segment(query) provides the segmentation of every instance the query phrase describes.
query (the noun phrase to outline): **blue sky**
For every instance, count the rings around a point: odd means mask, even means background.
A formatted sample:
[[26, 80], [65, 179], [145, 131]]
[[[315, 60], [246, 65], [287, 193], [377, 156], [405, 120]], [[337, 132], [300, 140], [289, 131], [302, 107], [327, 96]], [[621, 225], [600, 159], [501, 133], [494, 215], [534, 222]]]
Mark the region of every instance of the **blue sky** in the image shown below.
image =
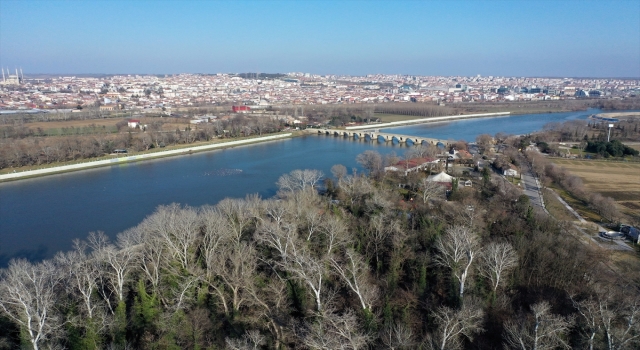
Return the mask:
[[25, 73], [79, 74], [84, 73], [135, 73], [148, 74], [242, 72], [300, 72], [359, 75], [370, 74], [535, 76], [590, 77], [640, 77], [640, 1], [562, 1], [468, 1], [458, 0], [436, 1], [177, 1], [58, 1], [0, 0], [0, 66], [21, 67]]

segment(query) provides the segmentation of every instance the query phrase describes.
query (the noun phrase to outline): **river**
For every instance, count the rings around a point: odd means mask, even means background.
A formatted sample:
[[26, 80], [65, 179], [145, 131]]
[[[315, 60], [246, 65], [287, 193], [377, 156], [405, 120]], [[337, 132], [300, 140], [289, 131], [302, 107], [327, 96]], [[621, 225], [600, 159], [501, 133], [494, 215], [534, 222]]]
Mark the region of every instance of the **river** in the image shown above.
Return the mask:
[[[70, 249], [74, 238], [84, 238], [91, 231], [103, 231], [111, 237], [120, 232], [139, 223], [159, 205], [175, 202], [195, 206], [214, 204], [225, 197], [243, 197], [247, 194], [256, 193], [266, 199], [276, 193], [276, 180], [283, 174], [295, 169], [319, 169], [329, 176], [331, 166], [342, 163], [349, 169], [357, 166], [355, 157], [366, 150], [373, 149], [383, 154], [402, 154], [406, 149], [405, 144], [385, 144], [361, 140], [357, 141], [331, 136], [308, 135], [303, 137], [148, 161], [86, 170], [0, 184], [0, 267], [5, 266], [11, 258], [20, 257], [36, 260], [52, 257], [57, 251]], [[599, 110], [577, 112], [498, 117], [409, 126], [390, 129], [397, 133], [436, 138], [473, 141], [478, 134], [487, 133], [492, 135], [500, 131], [510, 134], [524, 134], [539, 130], [549, 122], [583, 119]]]
[[589, 115], [601, 112], [600, 110], [594, 109], [587, 111], [556, 113], [532, 114], [514, 114], [505, 116], [477, 119], [473, 119], [445, 122], [441, 122], [389, 128], [380, 130], [383, 132], [392, 132], [405, 135], [442, 139], [464, 140], [470, 142], [475, 141], [477, 135], [484, 134], [494, 135], [498, 132], [502, 131], [508, 134], [519, 135], [528, 134], [542, 129], [545, 124], [553, 122], [558, 122], [562, 123], [570, 120], [581, 119], [586, 119]]

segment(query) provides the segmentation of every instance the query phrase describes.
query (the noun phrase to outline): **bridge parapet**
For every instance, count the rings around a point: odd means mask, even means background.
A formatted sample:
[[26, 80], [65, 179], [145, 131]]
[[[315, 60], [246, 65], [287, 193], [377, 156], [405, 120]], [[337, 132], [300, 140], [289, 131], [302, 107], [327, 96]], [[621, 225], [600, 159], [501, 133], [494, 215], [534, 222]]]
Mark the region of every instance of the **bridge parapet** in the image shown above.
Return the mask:
[[388, 142], [393, 142], [394, 140], [399, 143], [405, 143], [410, 142], [416, 145], [422, 145], [427, 144], [436, 145], [441, 144], [446, 147], [450, 146], [450, 141], [446, 140], [406, 135], [391, 133], [384, 133], [376, 131], [354, 131], [338, 129], [307, 129], [309, 133], [314, 133], [327, 135], [340, 136], [353, 139], [366, 139], [367, 137], [373, 140]]

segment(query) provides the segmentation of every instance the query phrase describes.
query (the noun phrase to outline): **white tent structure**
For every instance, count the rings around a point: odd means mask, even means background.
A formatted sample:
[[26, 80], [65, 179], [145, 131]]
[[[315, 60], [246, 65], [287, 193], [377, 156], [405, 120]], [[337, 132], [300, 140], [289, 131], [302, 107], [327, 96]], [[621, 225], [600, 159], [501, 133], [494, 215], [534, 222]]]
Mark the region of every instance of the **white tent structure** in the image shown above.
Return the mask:
[[440, 173], [435, 175], [428, 176], [427, 179], [428, 181], [442, 183], [452, 183], [454, 178], [443, 171], [443, 172]]

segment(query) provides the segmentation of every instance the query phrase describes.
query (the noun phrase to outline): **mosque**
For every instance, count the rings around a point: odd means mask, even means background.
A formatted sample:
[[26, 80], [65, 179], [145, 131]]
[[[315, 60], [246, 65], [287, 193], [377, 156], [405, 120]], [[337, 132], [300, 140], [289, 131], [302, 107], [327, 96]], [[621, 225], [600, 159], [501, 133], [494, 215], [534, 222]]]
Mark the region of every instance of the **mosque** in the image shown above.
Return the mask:
[[6, 69], [2, 68], [2, 80], [0, 83], [2, 85], [21, 85], [24, 79], [24, 77], [22, 73], [22, 69], [21, 68], [19, 72], [17, 68], [15, 71], [15, 75], [10, 74], [10, 71], [7, 67], [6, 72], [6, 76], [5, 74], [5, 70]]

